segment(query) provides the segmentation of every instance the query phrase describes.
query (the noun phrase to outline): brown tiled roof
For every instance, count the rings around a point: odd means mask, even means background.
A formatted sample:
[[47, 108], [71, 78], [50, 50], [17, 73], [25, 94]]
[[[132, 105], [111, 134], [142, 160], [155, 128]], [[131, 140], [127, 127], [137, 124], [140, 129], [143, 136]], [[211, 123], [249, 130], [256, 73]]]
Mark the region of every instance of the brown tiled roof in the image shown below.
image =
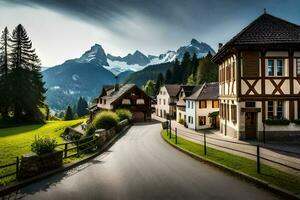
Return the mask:
[[300, 26], [289, 22], [266, 13], [264, 13], [246, 27], [235, 36], [220, 49], [217, 54], [213, 57], [213, 61], [217, 61], [221, 54], [222, 54], [231, 46], [236, 46], [247, 45], [245, 46], [254, 45], [263, 45], [286, 44], [300, 44]]
[[111, 99], [112, 102], [119, 98], [120, 97], [124, 94], [129, 90], [135, 86], [135, 84], [124, 84], [119, 86], [119, 90], [115, 91], [115, 89], [114, 88], [110, 89], [107, 91], [107, 95], [102, 97], [102, 99]]
[[219, 96], [219, 83], [217, 82], [213, 83], [206, 83], [202, 85], [200, 85], [196, 91], [190, 96], [189, 96], [184, 99], [189, 100], [217, 100]]
[[180, 85], [172, 84], [166, 84], [165, 86], [168, 93], [170, 97], [176, 97], [178, 94], [181, 88], [181, 87]]

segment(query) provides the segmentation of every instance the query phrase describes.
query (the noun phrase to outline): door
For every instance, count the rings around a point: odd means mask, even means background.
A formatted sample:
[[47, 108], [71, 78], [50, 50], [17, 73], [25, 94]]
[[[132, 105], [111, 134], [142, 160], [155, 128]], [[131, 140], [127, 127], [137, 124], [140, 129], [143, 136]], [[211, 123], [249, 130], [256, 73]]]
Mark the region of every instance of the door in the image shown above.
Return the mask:
[[143, 112], [139, 111], [134, 111], [133, 113], [132, 111], [133, 117], [133, 121], [136, 122], [144, 122], [145, 120], [145, 114]]
[[256, 139], [257, 125], [257, 113], [255, 112], [246, 112], [245, 115], [245, 135], [246, 139]]

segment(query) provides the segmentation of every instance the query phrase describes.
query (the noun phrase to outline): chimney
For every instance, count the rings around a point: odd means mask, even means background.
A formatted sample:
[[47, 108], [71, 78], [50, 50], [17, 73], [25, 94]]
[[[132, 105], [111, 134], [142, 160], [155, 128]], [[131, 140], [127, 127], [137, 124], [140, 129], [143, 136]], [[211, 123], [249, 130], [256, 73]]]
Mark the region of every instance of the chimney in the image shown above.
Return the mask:
[[219, 49], [221, 49], [223, 45], [223, 43], [219, 43], [218, 45]]
[[116, 82], [114, 88], [115, 91], [119, 91], [119, 85], [118, 80], [118, 76], [115, 76]]

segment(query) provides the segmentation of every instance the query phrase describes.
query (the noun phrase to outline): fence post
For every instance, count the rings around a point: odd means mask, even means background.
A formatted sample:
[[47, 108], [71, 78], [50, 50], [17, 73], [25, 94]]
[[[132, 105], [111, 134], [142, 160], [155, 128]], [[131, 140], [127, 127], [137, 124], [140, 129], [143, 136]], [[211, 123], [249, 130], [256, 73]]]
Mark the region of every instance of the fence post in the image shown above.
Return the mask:
[[79, 141], [77, 139], [76, 143], [77, 149], [76, 147], [77, 151], [77, 157], [79, 157]]
[[204, 153], [205, 157], [207, 153], [206, 144], [206, 132], [204, 132]]
[[257, 173], [260, 173], [260, 148], [258, 144], [257, 147]]
[[68, 143], [65, 143], [64, 148], [64, 156], [66, 159], [67, 155], [68, 147]]
[[17, 155], [16, 160], [16, 179], [18, 179], [19, 175], [19, 158]]
[[177, 128], [175, 128], [175, 144], [177, 144]]

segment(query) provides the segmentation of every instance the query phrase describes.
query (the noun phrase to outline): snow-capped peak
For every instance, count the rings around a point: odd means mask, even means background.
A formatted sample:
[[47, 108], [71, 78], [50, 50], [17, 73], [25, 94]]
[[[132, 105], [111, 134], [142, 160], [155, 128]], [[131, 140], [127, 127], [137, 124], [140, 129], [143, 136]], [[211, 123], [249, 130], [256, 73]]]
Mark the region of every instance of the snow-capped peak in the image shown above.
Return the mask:
[[87, 51], [76, 61], [83, 62], [89, 62], [93, 61], [99, 63], [101, 65], [108, 66], [107, 59], [105, 52], [101, 45], [97, 44], [96, 44], [89, 48], [91, 49]]

